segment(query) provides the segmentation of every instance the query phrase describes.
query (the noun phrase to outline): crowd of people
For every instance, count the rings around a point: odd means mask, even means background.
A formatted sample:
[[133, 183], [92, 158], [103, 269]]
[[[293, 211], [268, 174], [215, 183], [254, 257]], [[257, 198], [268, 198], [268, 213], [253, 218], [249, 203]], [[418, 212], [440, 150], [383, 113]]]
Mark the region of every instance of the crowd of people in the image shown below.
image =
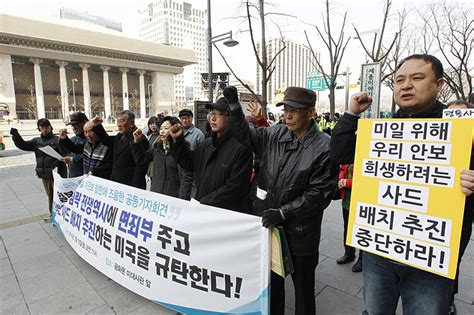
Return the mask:
[[[355, 249], [345, 244], [349, 213], [358, 118], [371, 104], [371, 97], [363, 92], [352, 95], [347, 113], [331, 119], [327, 113], [318, 118], [315, 114], [316, 95], [314, 91], [298, 87], [288, 87], [281, 102], [275, 105], [282, 108], [283, 118], [278, 124], [269, 124], [259, 104], [251, 103], [249, 107], [250, 116], [245, 117], [235, 87], [228, 87], [216, 102], [208, 104], [208, 133], [204, 133], [193, 125], [193, 112], [187, 109], [180, 111], [178, 116], [153, 117], [149, 119], [146, 132], [136, 127], [134, 113], [127, 109], [117, 114], [118, 133], [114, 136], [108, 135], [99, 116], [90, 120], [82, 113], [71, 114], [70, 123], [76, 136], [69, 138], [66, 129], [59, 130], [59, 136], [54, 135], [51, 124], [44, 117], [37, 122], [41, 136], [25, 142], [16, 129], [10, 130], [17, 148], [35, 152], [37, 161], [36, 173], [43, 182], [51, 210], [52, 194], [52, 170], [57, 167], [61, 176], [66, 177], [66, 165], [70, 177], [89, 174], [145, 190], [147, 177], [151, 180], [150, 191], [188, 200], [192, 198], [204, 204], [259, 216], [264, 227], [280, 226], [284, 228], [294, 268], [291, 276], [295, 290], [295, 314], [316, 314], [314, 293], [315, 270], [318, 265], [322, 218], [325, 209], [333, 199], [342, 199], [342, 210], [344, 225], [344, 255], [336, 261], [340, 265], [356, 260]], [[394, 314], [401, 296], [404, 314], [447, 314], [454, 311], [454, 295], [457, 290], [457, 277], [455, 281], [366, 252], [360, 252], [352, 271], [357, 272], [363, 271], [365, 314]], [[403, 119], [418, 118], [441, 118], [446, 105], [436, 100], [443, 83], [443, 67], [438, 59], [429, 55], [413, 55], [403, 59], [395, 72], [394, 99], [399, 108], [394, 117]], [[471, 234], [474, 205], [474, 157], [471, 157], [471, 167], [460, 175], [461, 188], [467, 199], [461, 240], [459, 264]], [[271, 280], [271, 314], [284, 314], [285, 304], [284, 278], [272, 273]], [[64, 157], [57, 160], [37, 149], [48, 144]], [[468, 103], [457, 102], [451, 106], [472, 106]]]

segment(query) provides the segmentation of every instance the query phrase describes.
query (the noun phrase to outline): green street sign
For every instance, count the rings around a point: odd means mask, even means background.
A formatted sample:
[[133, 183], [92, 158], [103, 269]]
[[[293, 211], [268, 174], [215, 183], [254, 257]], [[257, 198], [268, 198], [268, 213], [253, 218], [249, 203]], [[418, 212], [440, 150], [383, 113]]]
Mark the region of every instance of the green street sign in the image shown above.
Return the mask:
[[324, 91], [327, 87], [327, 86], [323, 77], [318, 77], [314, 78], [308, 78], [307, 81], [307, 89], [313, 90], [316, 91]]

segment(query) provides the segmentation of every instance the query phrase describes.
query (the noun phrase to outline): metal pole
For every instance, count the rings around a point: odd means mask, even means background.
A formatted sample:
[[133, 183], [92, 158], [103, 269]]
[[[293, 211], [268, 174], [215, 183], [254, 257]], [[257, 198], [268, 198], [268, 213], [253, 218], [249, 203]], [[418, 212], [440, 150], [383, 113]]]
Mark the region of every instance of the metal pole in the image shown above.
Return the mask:
[[209, 100], [212, 104], [213, 100], [213, 96], [212, 79], [212, 48], [212, 39], [211, 18], [211, 0], [207, 0], [207, 4], [208, 24], [208, 83], [209, 81], [208, 96]]
[[349, 101], [349, 89], [350, 71], [350, 67], [347, 67], [346, 70], [346, 74], [345, 91], [345, 111], [348, 111]]
[[73, 98], [74, 111], [76, 112], [77, 111], [76, 108], [76, 103], [75, 92], [75, 88], [74, 84], [75, 80], [74, 78], [72, 81]]

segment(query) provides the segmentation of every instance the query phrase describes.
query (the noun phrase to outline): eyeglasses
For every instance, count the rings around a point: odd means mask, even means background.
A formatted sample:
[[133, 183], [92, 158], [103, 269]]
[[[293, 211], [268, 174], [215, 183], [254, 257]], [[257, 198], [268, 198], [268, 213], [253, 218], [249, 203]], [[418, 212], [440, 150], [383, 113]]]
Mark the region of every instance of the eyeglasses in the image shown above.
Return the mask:
[[207, 114], [207, 120], [216, 118], [217, 119], [221, 117], [222, 116], [227, 116], [229, 115], [225, 114], [218, 112], [211, 112]]
[[293, 114], [303, 112], [309, 109], [307, 108], [297, 108], [289, 107], [285, 107], [281, 110], [285, 113], [289, 113]]

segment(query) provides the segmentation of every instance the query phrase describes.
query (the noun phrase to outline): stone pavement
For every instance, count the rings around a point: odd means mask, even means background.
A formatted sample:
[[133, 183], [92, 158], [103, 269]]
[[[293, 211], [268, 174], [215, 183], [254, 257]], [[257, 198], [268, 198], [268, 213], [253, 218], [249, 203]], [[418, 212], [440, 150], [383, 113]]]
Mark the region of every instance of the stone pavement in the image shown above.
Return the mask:
[[[120, 286], [96, 270], [77, 255], [58, 231], [49, 224], [43, 222], [40, 216], [48, 214], [47, 204], [41, 181], [34, 176], [34, 154], [14, 150], [0, 151], [0, 314], [176, 314], [171, 311], [149, 301]], [[336, 264], [336, 259], [343, 253], [342, 238], [342, 216], [339, 202], [333, 202], [325, 212], [320, 249], [320, 262], [317, 268], [315, 296], [318, 314], [360, 314], [363, 309], [362, 288], [362, 275], [350, 272], [351, 264], [341, 266]], [[474, 314], [474, 242], [470, 243], [461, 266], [460, 291], [456, 298], [458, 314]], [[293, 314], [294, 296], [291, 281], [287, 281], [287, 314]], [[400, 304], [397, 313], [402, 314]]]

